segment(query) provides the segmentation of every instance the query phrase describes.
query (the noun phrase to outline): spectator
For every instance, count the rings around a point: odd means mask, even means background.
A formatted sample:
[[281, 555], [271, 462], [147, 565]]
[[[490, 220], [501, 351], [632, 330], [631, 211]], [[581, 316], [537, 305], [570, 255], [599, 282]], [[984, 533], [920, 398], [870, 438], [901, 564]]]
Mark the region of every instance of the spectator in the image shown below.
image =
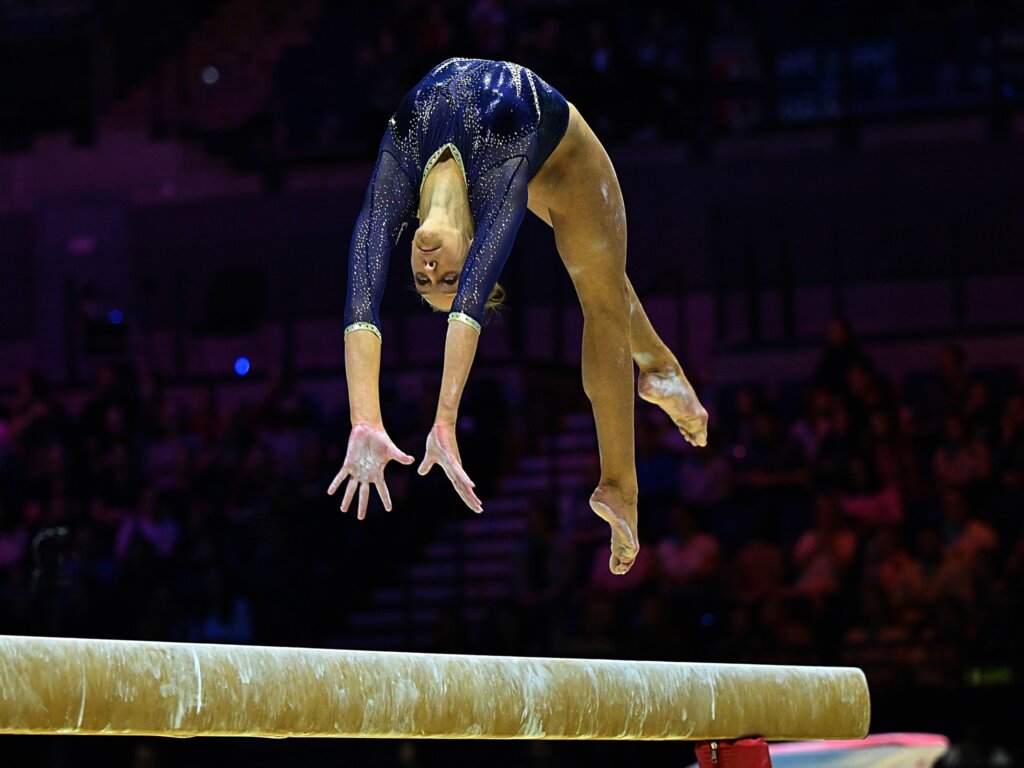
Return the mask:
[[550, 648], [555, 640], [573, 567], [571, 549], [560, 532], [557, 507], [551, 501], [530, 503], [527, 510], [528, 529], [517, 554], [514, 576], [514, 587], [519, 604], [525, 614], [526, 624], [537, 648]]
[[758, 492], [799, 487], [804, 485], [808, 479], [805, 458], [798, 443], [782, 428], [778, 415], [770, 406], [764, 405], [755, 414], [750, 442], [736, 459], [735, 466], [737, 483], [751, 491]]
[[[675, 492], [676, 460], [662, 445], [661, 434], [664, 430], [664, 420], [659, 418], [656, 424], [651, 419], [642, 417], [636, 420], [635, 439], [637, 480], [646, 508], [653, 509], [663, 508]], [[655, 527], [660, 527], [665, 523], [663, 519], [655, 521]]]
[[898, 487], [894, 483], [881, 484], [876, 476], [872, 465], [862, 457], [853, 457], [848, 464], [848, 472], [849, 480], [847, 489], [840, 492], [838, 496], [841, 509], [848, 518], [857, 520], [869, 527], [897, 524], [903, 520], [904, 513], [901, 495]]
[[999, 424], [998, 438], [993, 462], [995, 476], [1002, 490], [1019, 497], [1024, 489], [1024, 396], [1018, 394], [1010, 398], [1003, 409]]
[[185, 433], [185, 420], [181, 408], [167, 400], [159, 405], [159, 416], [146, 447], [143, 471], [147, 475], [149, 486], [162, 493], [181, 494], [185, 492], [191, 475], [195, 446], [191, 436]]
[[941, 499], [943, 518], [943, 533], [946, 544], [946, 556], [962, 564], [965, 570], [975, 576], [983, 566], [985, 559], [993, 555], [998, 546], [998, 538], [993, 528], [987, 523], [972, 514], [965, 494], [957, 488], [949, 487], [943, 491]]
[[762, 399], [752, 387], [742, 387], [735, 394], [735, 414], [731, 420], [734, 428], [731, 434], [731, 442], [738, 450], [750, 444], [754, 440], [755, 430], [755, 422], [758, 415], [766, 406]]
[[718, 572], [720, 564], [720, 554], [718, 542], [714, 537], [702, 530], [695, 515], [688, 507], [676, 504], [670, 511], [672, 533], [657, 544], [659, 580], [674, 592], [692, 592], [709, 586]]
[[873, 466], [880, 485], [884, 489], [892, 489], [902, 497], [919, 498], [924, 492], [924, 480], [914, 443], [915, 429], [909, 409], [901, 409], [895, 414], [879, 410], [871, 413], [868, 441]]
[[878, 588], [881, 595], [886, 597], [893, 609], [898, 610], [906, 606], [906, 596], [898, 593], [897, 586], [912, 577], [910, 573], [914, 566], [914, 561], [903, 544], [898, 528], [890, 525], [877, 530], [865, 550], [862, 585], [866, 588]]
[[786, 556], [782, 548], [777, 542], [777, 534], [767, 515], [762, 515], [751, 539], [740, 549], [726, 574], [727, 593], [732, 600], [742, 605], [759, 603], [763, 600], [780, 595], [785, 591], [787, 572]]
[[721, 441], [715, 436], [710, 436], [707, 446], [698, 451], [690, 451], [685, 454], [678, 473], [678, 494], [681, 501], [688, 506], [706, 515], [714, 515], [714, 510], [728, 499], [732, 490], [732, 468], [722, 449]]
[[7, 438], [11, 453], [19, 458], [25, 469], [25, 492], [37, 496], [46, 495], [50, 492], [52, 483], [59, 480], [45, 464], [47, 451], [55, 450], [66, 455], [74, 437], [73, 426], [65, 409], [53, 395], [48, 382], [40, 372], [28, 371], [19, 378], [6, 428]]
[[792, 561], [796, 579], [791, 589], [793, 594], [819, 599], [838, 593], [848, 570], [853, 563], [857, 553], [855, 535], [843, 524], [837, 496], [830, 494], [820, 494], [815, 500], [815, 526], [799, 538], [792, 552]]
[[969, 382], [964, 404], [963, 415], [967, 430], [976, 436], [986, 444], [991, 444], [994, 440], [998, 430], [999, 421], [989, 385], [983, 380], [977, 379]]
[[893, 413], [893, 398], [889, 385], [863, 361], [850, 365], [847, 371], [847, 392], [846, 403], [851, 412], [852, 417], [857, 424], [864, 424], [868, 422], [871, 414], [875, 412]]
[[821, 425], [818, 447], [812, 463], [812, 474], [816, 485], [822, 488], [833, 490], [850, 487], [849, 468], [853, 460], [864, 455], [865, 451], [862, 439], [851, 419], [850, 412], [843, 401], [836, 400], [829, 419]]
[[132, 547], [138, 542], [145, 545], [152, 555], [163, 560], [170, 558], [174, 551], [179, 535], [179, 527], [172, 514], [170, 497], [166, 495], [159, 495], [155, 489], [147, 489], [142, 495], [138, 513], [127, 514], [122, 520], [117, 532], [115, 542], [115, 552], [119, 560], [126, 560]]
[[991, 460], [989, 448], [977, 437], [969, 433], [963, 418], [957, 415], [946, 417], [943, 439], [935, 451], [933, 462], [933, 467], [936, 483], [942, 488], [972, 489], [989, 478], [991, 470]]
[[951, 415], [964, 413], [970, 386], [970, 380], [966, 368], [966, 355], [961, 347], [952, 343], [946, 343], [940, 352], [939, 373], [939, 381], [935, 392], [932, 397], [931, 412], [933, 418], [938, 419]]
[[797, 418], [790, 430], [791, 437], [801, 446], [804, 455], [814, 462], [817, 458], [822, 442], [831, 430], [833, 410], [835, 406], [835, 397], [826, 387], [815, 387], [808, 397], [803, 413]]
[[814, 377], [815, 385], [834, 395], [846, 396], [849, 392], [849, 379], [851, 369], [858, 366], [867, 371], [871, 371], [871, 363], [860, 347], [848, 322], [844, 319], [836, 317], [830, 320], [826, 334], [826, 346], [817, 364]]
[[206, 575], [206, 586], [202, 609], [191, 617], [188, 629], [188, 640], [192, 642], [222, 643], [229, 644], [247, 644], [252, 641], [253, 627], [249, 603], [237, 591], [230, 588], [225, 574], [213, 568]]
[[915, 554], [912, 563], [894, 575], [891, 597], [893, 604], [908, 614], [908, 620], [925, 620], [938, 604], [952, 603], [965, 607], [974, 599], [970, 575], [963, 561], [947, 556], [944, 550], [942, 533], [935, 527], [925, 527], [918, 531]]

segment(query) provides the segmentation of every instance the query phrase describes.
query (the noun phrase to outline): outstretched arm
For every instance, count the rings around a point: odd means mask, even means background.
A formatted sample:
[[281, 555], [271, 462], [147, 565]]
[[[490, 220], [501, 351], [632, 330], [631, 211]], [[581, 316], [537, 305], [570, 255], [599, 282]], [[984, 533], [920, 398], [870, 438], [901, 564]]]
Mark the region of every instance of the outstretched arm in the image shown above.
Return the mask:
[[346, 368], [352, 427], [343, 466], [329, 486], [328, 495], [334, 495], [344, 481], [349, 480], [340, 507], [343, 512], [348, 511], [357, 490], [359, 494], [357, 518], [361, 520], [365, 518], [369, 499], [369, 485], [374, 485], [386, 510], [393, 509], [390, 495], [384, 476], [384, 469], [391, 460], [407, 465], [413, 462], [415, 458], [399, 450], [388, 435], [382, 423], [378, 388], [381, 353], [381, 342], [375, 333], [363, 331], [346, 334], [345, 346]]
[[463, 469], [455, 435], [459, 404], [477, 348], [479, 334], [475, 329], [464, 323], [450, 321], [446, 338], [444, 368], [440, 395], [434, 425], [428, 438], [424, 458], [418, 470], [420, 475], [426, 475], [436, 463], [441, 467], [466, 505], [476, 512], [482, 512], [482, 504], [473, 490], [474, 484]]
[[345, 480], [349, 480], [341, 506], [342, 511], [347, 511], [357, 488], [359, 492], [358, 518], [362, 519], [366, 514], [369, 484], [375, 485], [386, 509], [391, 510], [391, 501], [383, 475], [384, 468], [391, 459], [409, 465], [414, 459], [395, 446], [383, 428], [379, 397], [379, 380], [381, 357], [381, 341], [379, 306], [385, 285], [391, 252], [412, 213], [415, 203], [415, 187], [399, 161], [389, 128], [381, 144], [373, 177], [368, 187], [350, 245], [347, 295], [345, 313], [345, 357], [352, 429], [343, 466], [329, 487], [328, 494], [334, 494]]
[[480, 176], [470, 193], [470, 203], [476, 224], [474, 237], [460, 276], [459, 289], [450, 314], [445, 349], [444, 369], [435, 423], [427, 442], [426, 455], [418, 471], [425, 475], [436, 462], [441, 466], [464, 502], [475, 511], [482, 512], [482, 505], [472, 490], [474, 485], [462, 467], [455, 435], [458, 408], [476, 352], [485, 306], [509, 253], [526, 211], [529, 165], [524, 157], [516, 157], [495, 166]]

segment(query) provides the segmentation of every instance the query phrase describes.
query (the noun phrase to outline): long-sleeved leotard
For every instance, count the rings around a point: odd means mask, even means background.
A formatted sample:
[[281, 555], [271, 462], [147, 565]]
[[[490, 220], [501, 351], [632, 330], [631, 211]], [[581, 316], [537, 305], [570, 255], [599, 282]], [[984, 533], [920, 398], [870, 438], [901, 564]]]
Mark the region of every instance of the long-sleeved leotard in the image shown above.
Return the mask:
[[387, 127], [350, 245], [348, 287], [345, 313], [346, 331], [362, 327], [380, 334], [379, 304], [383, 293], [391, 251], [416, 211], [423, 181], [442, 153], [449, 150], [466, 178], [475, 233], [460, 275], [458, 291], [449, 318], [466, 322], [479, 330], [486, 301], [497, 281], [527, 209], [527, 184], [563, 136], [568, 122], [568, 105], [560, 94], [532, 71], [512, 63], [470, 59], [451, 59], [437, 66], [404, 97]]

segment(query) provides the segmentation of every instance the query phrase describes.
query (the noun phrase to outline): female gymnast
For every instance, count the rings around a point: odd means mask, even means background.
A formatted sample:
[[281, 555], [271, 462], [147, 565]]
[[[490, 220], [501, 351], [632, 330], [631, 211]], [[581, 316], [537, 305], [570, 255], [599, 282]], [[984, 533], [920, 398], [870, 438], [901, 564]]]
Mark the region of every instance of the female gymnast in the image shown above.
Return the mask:
[[358, 518], [365, 518], [370, 484], [374, 484], [386, 510], [392, 509], [383, 469], [391, 459], [407, 465], [415, 460], [396, 447], [382, 425], [378, 385], [381, 356], [379, 309], [391, 251], [414, 214], [419, 223], [412, 238], [411, 269], [417, 292], [436, 309], [449, 312], [440, 395], [435, 419], [418, 472], [424, 476], [437, 463], [465, 503], [479, 514], [483, 507], [461, 462], [455, 431], [459, 403], [475, 355], [484, 311], [501, 296], [497, 280], [527, 209], [553, 228], [557, 249], [574, 284], [584, 314], [582, 380], [595, 416], [601, 468], [600, 481], [589, 501], [594, 512], [611, 526], [611, 571], [625, 574], [637, 557], [637, 484], [633, 439], [634, 410], [632, 361], [639, 367], [638, 390], [640, 397], [663, 408], [690, 444], [704, 446], [707, 438], [707, 415], [675, 356], [656, 334], [626, 275], [626, 221], [623, 199], [613, 166], [601, 143], [573, 105], [532, 71], [508, 62], [455, 58], [438, 65], [403, 98], [387, 127], [351, 242], [345, 315], [345, 358], [352, 427], [344, 463], [327, 492], [333, 495], [348, 478], [340, 509], [347, 511], [358, 489]]

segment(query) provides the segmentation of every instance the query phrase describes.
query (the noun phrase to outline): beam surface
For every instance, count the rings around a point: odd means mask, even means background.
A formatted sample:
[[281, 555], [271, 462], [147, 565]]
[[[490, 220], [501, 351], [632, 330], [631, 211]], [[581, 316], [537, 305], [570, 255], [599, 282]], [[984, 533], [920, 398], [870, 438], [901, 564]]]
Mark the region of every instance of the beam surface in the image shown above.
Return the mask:
[[201, 736], [417, 738], [703, 740], [760, 735], [772, 740], [861, 738], [867, 734], [870, 712], [869, 693], [863, 673], [857, 669], [473, 656], [0, 636], [0, 733], [43, 734]]

